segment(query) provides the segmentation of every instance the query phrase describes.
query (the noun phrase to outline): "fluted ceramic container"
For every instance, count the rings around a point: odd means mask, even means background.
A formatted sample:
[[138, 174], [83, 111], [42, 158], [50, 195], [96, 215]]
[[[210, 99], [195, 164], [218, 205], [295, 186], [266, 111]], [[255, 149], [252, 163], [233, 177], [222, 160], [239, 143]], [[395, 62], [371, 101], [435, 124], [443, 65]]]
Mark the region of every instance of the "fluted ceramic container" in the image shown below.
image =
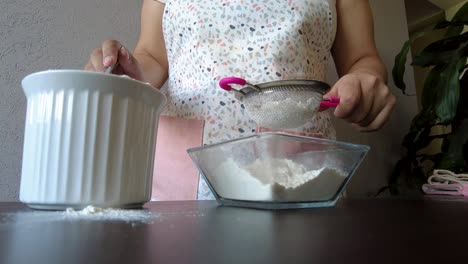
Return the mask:
[[41, 209], [64, 209], [69, 207], [79, 209], [90, 205], [102, 207], [129, 208], [140, 207], [151, 198], [151, 188], [157, 129], [159, 116], [167, 100], [160, 91], [145, 83], [121, 76], [77, 70], [53, 70], [34, 73], [24, 78], [22, 84], [27, 100], [27, 107], [20, 192], [20, 200], [32, 208]]

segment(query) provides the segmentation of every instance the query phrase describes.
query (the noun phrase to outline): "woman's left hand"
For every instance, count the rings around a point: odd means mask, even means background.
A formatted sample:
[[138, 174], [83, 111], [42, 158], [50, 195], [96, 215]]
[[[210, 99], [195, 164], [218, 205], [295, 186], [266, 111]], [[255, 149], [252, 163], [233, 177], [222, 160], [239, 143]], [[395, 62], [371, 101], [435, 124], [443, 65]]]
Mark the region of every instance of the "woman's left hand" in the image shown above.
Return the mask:
[[356, 71], [345, 75], [340, 78], [327, 94], [323, 98], [334, 97], [340, 98], [340, 102], [334, 111], [334, 115], [339, 118], [346, 120], [354, 125], [360, 131], [368, 132], [378, 130], [385, 124], [391, 113], [396, 102], [395, 96], [390, 92], [389, 87], [385, 84], [383, 80], [368, 72], [364, 71]]

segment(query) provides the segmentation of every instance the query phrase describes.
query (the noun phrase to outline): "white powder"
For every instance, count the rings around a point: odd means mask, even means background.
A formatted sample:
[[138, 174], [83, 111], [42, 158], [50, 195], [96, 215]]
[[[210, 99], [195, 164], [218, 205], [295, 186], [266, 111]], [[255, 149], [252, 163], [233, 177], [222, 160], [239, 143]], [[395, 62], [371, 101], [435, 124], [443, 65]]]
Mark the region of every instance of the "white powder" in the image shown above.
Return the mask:
[[258, 125], [275, 129], [296, 128], [311, 120], [315, 113], [320, 103], [321, 99], [320, 95], [311, 97], [304, 101], [305, 96], [310, 96], [310, 93], [302, 95], [302, 93], [297, 95], [295, 94], [291, 97], [282, 98], [279, 100], [276, 98], [268, 98], [271, 96], [265, 95], [258, 95], [258, 98], [249, 98], [246, 104], [246, 108], [250, 116]]
[[152, 224], [157, 221], [164, 221], [160, 213], [156, 213], [146, 209], [134, 210], [113, 209], [109, 208], [104, 209], [102, 208], [92, 206], [88, 206], [82, 210], [76, 210], [69, 208], [64, 211], [23, 211], [4, 214], [0, 214], [0, 226], [7, 224], [23, 225], [27, 227], [34, 223], [51, 222], [76, 221], [102, 221], [123, 222], [129, 224], [133, 227], [142, 224]]
[[100, 212], [102, 212], [106, 209], [104, 209], [97, 207], [92, 206], [88, 206], [81, 211], [76, 211], [72, 208], [67, 208], [65, 211], [70, 214], [76, 214], [87, 215], [94, 214]]
[[103, 208], [92, 206], [90, 205], [81, 210], [75, 210], [72, 208], [67, 208], [62, 214], [65, 219], [73, 220], [74, 219], [99, 220], [117, 221], [134, 222], [151, 222], [151, 220], [155, 218], [156, 214], [144, 209], [123, 209]]
[[272, 184], [277, 183], [287, 188], [295, 188], [300, 185], [313, 178], [317, 177], [318, 175], [323, 169], [316, 171], [307, 171], [303, 165], [295, 163], [291, 160], [285, 159], [271, 159], [263, 160], [257, 159], [250, 165], [246, 167], [249, 173], [254, 177], [258, 179], [265, 184]]
[[160, 222], [169, 221], [175, 218], [196, 218], [205, 217], [205, 212], [198, 210], [189, 210], [185, 207], [175, 207], [156, 212], [146, 209], [123, 209], [103, 208], [92, 206], [88, 206], [81, 210], [75, 210], [71, 208], [68, 208], [64, 211], [43, 211], [39, 210], [27, 211], [22, 211], [11, 213], [0, 213], [0, 226], [13, 224], [27, 227], [31, 227], [33, 223], [54, 222], [62, 222], [67, 221], [71, 222], [76, 221], [91, 221], [122, 222], [129, 224], [133, 227], [143, 224], [153, 224], [156, 222]]
[[214, 177], [210, 180], [216, 190], [221, 197], [240, 200], [267, 201], [309, 201], [326, 200], [332, 198], [347, 176], [344, 172], [333, 168], [323, 168], [316, 170], [308, 170], [302, 165], [287, 159], [270, 159], [262, 160], [258, 159], [248, 166], [242, 167], [232, 159], [230, 158], [215, 168]]
[[213, 185], [217, 193], [222, 197], [226, 198], [244, 200], [267, 201], [271, 200], [271, 186], [261, 181], [261, 177], [257, 178], [252, 176], [248, 171], [240, 167], [233, 159], [230, 158], [216, 167], [213, 174], [215, 176], [209, 180]]

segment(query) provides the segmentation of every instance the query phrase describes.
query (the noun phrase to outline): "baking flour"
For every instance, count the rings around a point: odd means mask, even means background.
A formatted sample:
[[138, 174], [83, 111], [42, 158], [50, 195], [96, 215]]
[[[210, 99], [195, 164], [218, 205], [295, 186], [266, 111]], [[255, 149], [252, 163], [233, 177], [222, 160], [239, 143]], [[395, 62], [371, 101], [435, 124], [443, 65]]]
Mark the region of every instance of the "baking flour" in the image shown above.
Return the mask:
[[[259, 98], [249, 98], [248, 100], [247, 111], [249, 115], [258, 125], [275, 129], [296, 128], [304, 124], [308, 121], [312, 119], [321, 100], [321, 94], [311, 96], [309, 92], [305, 93], [297, 92], [293, 94], [289, 93], [287, 98], [282, 92], [275, 92], [264, 95], [256, 96]], [[309, 98], [304, 101], [303, 98]]]
[[16, 225], [32, 226], [30, 224], [47, 222], [48, 223], [57, 222], [90, 221], [123, 222], [131, 225], [132, 227], [141, 224], [152, 224], [157, 221], [163, 221], [164, 219], [161, 214], [144, 209], [135, 210], [113, 209], [109, 208], [105, 209], [93, 206], [89, 206], [81, 210], [74, 210], [70, 208], [64, 211], [23, 211], [11, 213], [0, 214], [0, 226], [6, 224], [6, 225], [14, 223]]
[[123, 209], [103, 208], [92, 206], [90, 205], [81, 210], [75, 210], [72, 208], [67, 208], [62, 214], [65, 219], [75, 219], [98, 220], [123, 221], [128, 222], [132, 222], [136, 221], [141, 222], [146, 222], [154, 218], [156, 215], [149, 211], [144, 209]]
[[287, 159], [258, 159], [246, 167], [242, 167], [231, 158], [229, 158], [215, 169], [214, 173], [217, 177], [211, 179], [211, 182], [220, 196], [225, 198], [241, 200], [268, 201], [318, 201], [331, 199], [346, 178], [346, 174], [342, 171], [332, 168], [323, 168], [316, 170], [309, 170], [302, 165]]

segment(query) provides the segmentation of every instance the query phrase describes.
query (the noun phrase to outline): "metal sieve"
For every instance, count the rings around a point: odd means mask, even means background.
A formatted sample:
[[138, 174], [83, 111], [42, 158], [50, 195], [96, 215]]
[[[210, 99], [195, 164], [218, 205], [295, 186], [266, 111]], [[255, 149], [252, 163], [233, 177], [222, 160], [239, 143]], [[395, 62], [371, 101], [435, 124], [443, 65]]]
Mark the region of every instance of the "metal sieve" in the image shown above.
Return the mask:
[[[253, 120], [260, 126], [275, 129], [288, 129], [300, 127], [312, 118], [319, 109], [325, 109], [331, 107], [336, 107], [339, 103], [339, 99], [335, 98], [323, 99], [322, 97], [330, 88], [329, 84], [315, 80], [284, 80], [268, 82], [252, 85], [242, 78], [234, 77], [228, 77], [220, 80], [219, 84], [221, 88], [227, 91], [234, 91], [238, 100], [242, 101], [249, 116]], [[231, 85], [240, 85], [242, 89], [234, 89]]]

